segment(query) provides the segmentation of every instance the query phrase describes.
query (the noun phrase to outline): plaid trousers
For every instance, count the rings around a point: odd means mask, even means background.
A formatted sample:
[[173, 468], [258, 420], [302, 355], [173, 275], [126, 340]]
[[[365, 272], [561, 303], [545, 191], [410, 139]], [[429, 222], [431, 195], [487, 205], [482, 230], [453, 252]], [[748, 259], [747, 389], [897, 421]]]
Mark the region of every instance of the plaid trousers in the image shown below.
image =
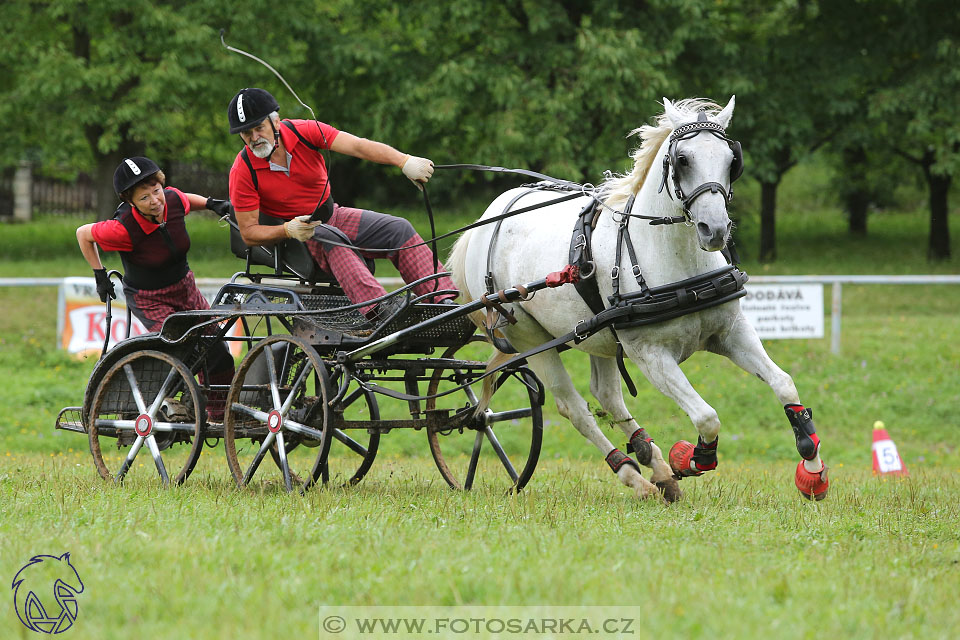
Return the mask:
[[124, 292], [128, 305], [133, 313], [149, 332], [159, 332], [165, 319], [170, 315], [178, 311], [201, 310], [209, 309], [209, 304], [197, 288], [193, 272], [189, 270], [182, 280], [166, 287], [158, 289], [136, 289], [124, 284]]
[[[358, 247], [378, 249], [402, 248], [388, 253], [362, 251], [325, 244], [324, 240], [343, 241], [323, 226], [317, 228], [312, 238], [305, 243], [320, 268], [334, 276], [348, 298], [355, 304], [385, 295], [385, 291], [367, 267], [363, 258], [387, 258], [395, 265], [404, 281], [408, 283], [445, 270], [441, 262], [435, 265], [433, 254], [428, 246], [420, 246], [409, 249], [402, 249], [423, 242], [421, 237], [406, 219], [372, 211], [334, 205], [334, 212], [327, 224], [341, 231]], [[455, 286], [448, 275], [414, 286], [415, 295], [424, 295], [436, 290], [455, 290]], [[436, 302], [457, 297], [455, 293], [437, 295]], [[360, 308], [365, 314], [375, 305]]]
[[[150, 332], [159, 332], [165, 319], [170, 315], [178, 311], [205, 310], [210, 308], [209, 304], [197, 287], [193, 272], [189, 271], [181, 281], [169, 286], [152, 290], [136, 289], [124, 284], [124, 292], [127, 303], [132, 312]], [[210, 372], [208, 384], [229, 385], [234, 375], [234, 361], [225, 342], [219, 341], [208, 350], [207, 361]], [[208, 410], [212, 418], [222, 417], [226, 391], [211, 391], [208, 396]], [[205, 383], [205, 378], [202, 372], [199, 376], [201, 385]]]

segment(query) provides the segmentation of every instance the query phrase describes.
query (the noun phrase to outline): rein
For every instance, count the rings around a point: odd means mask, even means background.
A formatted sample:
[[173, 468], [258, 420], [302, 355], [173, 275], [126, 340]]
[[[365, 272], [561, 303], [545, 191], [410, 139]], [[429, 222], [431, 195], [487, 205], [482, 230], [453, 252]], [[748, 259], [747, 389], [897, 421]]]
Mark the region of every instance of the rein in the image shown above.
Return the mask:
[[[610, 207], [603, 202], [592, 185], [576, 183], [555, 178], [528, 170], [469, 164], [452, 164], [450, 165], [435, 165], [435, 169], [457, 169], [515, 174], [538, 178], [548, 182], [548, 184], [527, 185], [546, 190], [550, 189], [562, 192], [567, 191], [572, 193], [554, 199], [512, 211], [508, 211], [493, 217], [472, 223], [442, 234], [433, 236], [419, 243], [393, 248], [376, 248], [362, 247], [330, 240], [324, 240], [324, 244], [350, 248], [356, 251], [375, 253], [391, 253], [434, 244], [436, 242], [472, 229], [499, 222], [510, 217], [581, 197], [590, 197], [601, 207], [609, 211], [616, 216], [626, 216], [646, 220], [653, 226], [669, 224], [688, 223], [690, 219], [686, 216], [652, 216], [622, 211]], [[421, 185], [423, 193], [425, 209], [431, 222], [431, 228], [434, 229], [434, 215], [425, 184]]]

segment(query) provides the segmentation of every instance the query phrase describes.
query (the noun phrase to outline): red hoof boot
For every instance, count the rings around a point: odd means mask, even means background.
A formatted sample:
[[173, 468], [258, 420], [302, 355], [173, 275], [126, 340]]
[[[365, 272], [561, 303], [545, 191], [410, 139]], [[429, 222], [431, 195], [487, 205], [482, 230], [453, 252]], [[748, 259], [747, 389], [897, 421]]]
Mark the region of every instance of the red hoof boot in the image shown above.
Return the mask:
[[823, 465], [821, 471], [817, 473], [812, 473], [806, 470], [804, 466], [804, 461], [801, 460], [797, 467], [795, 477], [795, 484], [801, 494], [808, 499], [823, 500], [826, 496], [829, 485], [827, 474], [827, 467]]
[[700, 476], [702, 472], [691, 468], [691, 465], [695, 448], [693, 444], [684, 440], [680, 440], [671, 447], [669, 454], [669, 463], [676, 476], [680, 478], [692, 476]]

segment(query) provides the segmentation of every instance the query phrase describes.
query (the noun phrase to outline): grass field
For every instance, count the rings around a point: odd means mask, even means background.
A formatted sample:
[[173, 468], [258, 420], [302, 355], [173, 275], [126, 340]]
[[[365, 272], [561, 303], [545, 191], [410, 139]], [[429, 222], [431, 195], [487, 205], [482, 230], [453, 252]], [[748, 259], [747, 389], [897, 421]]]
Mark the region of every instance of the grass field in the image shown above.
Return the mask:
[[[876, 479], [863, 469], [838, 471], [832, 496], [820, 504], [803, 503], [785, 480], [786, 463], [723, 463], [715, 475], [688, 483], [685, 499], [669, 508], [654, 502], [638, 503], [617, 487], [599, 464], [562, 460], [547, 461], [525, 493], [514, 499], [482, 489], [467, 494], [448, 491], [425, 460], [388, 457], [355, 489], [318, 491], [297, 498], [273, 491], [238, 493], [223, 477], [220, 453], [209, 475], [204, 467], [185, 487], [164, 492], [150, 485], [108, 486], [92, 479], [90, 466], [78, 460], [29, 455], [0, 463], [0, 487], [3, 497], [3, 571], [11, 576], [32, 554], [69, 551], [86, 588], [72, 638], [229, 638], [318, 637], [318, 605], [631, 605], [643, 638], [700, 635], [722, 638], [780, 637], [785, 638], [951, 638], [960, 624], [955, 595], [960, 587], [960, 561], [956, 524], [960, 511], [960, 481], [955, 471], [917, 468], [909, 481]], [[0, 623], [8, 638], [20, 627], [10, 606], [0, 608]]]
[[[71, 637], [232, 638], [317, 637], [319, 605], [630, 605], [643, 622], [634, 637], [695, 634], [716, 637], [954, 638], [960, 626], [956, 595], [960, 590], [960, 452], [957, 445], [960, 400], [959, 289], [951, 286], [844, 286], [843, 355], [829, 353], [829, 334], [822, 340], [771, 341], [766, 345], [773, 359], [793, 375], [804, 401], [813, 407], [833, 485], [827, 501], [812, 504], [798, 498], [791, 479], [797, 456], [783, 411], [767, 387], [718, 357], [700, 353], [683, 365], [695, 388], [718, 410], [722, 425], [719, 469], [707, 477], [682, 482], [686, 498], [672, 507], [634, 500], [547, 399], [543, 453], [534, 479], [518, 498], [485, 485], [470, 493], [450, 492], [435, 470], [422, 433], [389, 433], [370, 475], [355, 489], [324, 489], [293, 498], [268, 485], [238, 493], [230, 483], [222, 448], [206, 449], [187, 485], [163, 492], [148, 478], [116, 487], [99, 481], [83, 437], [51, 428], [60, 407], [79, 403], [93, 360], [79, 361], [55, 349], [55, 289], [0, 289], [0, 511], [0, 576], [11, 578], [32, 555], [69, 552], [86, 586]], [[848, 237], [841, 214], [808, 194], [820, 192], [822, 175], [808, 171], [805, 182], [784, 184], [779, 222], [780, 261], [766, 266], [750, 260], [756, 236], [750, 187], [741, 190], [739, 243], [748, 273], [960, 273], [960, 260], [930, 265], [925, 260], [926, 214], [913, 210], [875, 214], [867, 238]], [[44, 218], [29, 226], [0, 226], [0, 277], [87, 275], [72, 235], [78, 219]], [[697, 435], [677, 407], [641, 382], [639, 397], [627, 403], [662, 446]], [[200, 277], [225, 277], [242, 266], [227, 254], [225, 232], [211, 219], [192, 220], [191, 265]], [[883, 419], [912, 474], [907, 479], [876, 478], [870, 472], [871, 424]], [[11, 606], [0, 606], [0, 637], [27, 637]], [[576, 382], [586, 394], [589, 367], [585, 358], [564, 354]], [[473, 219], [477, 212], [463, 211], [438, 220], [441, 231]]]

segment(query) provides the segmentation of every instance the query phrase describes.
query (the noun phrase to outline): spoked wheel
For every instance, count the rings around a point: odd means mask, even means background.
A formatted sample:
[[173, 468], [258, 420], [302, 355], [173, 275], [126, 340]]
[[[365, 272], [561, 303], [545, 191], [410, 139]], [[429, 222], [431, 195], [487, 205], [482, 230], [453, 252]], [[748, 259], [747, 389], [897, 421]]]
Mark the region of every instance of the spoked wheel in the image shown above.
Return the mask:
[[[520, 491], [532, 476], [539, 457], [542, 438], [542, 416], [543, 388], [538, 378], [526, 366], [494, 375], [497, 386], [489, 407], [481, 416], [474, 416], [483, 382], [476, 382], [455, 393], [426, 401], [426, 411], [449, 409], [447, 424], [462, 424], [448, 428], [428, 428], [428, 439], [432, 455], [442, 476], [452, 488], [469, 490], [482, 478], [486, 483], [499, 484], [512, 491]], [[464, 383], [480, 374], [475, 366], [471, 371], [460, 368], [435, 368], [428, 385], [427, 396]], [[451, 347], [444, 352], [443, 358], [453, 358], [459, 348]], [[500, 406], [511, 403], [520, 407], [511, 409]]]
[[[247, 486], [259, 470], [263, 479], [281, 483], [286, 491], [305, 491], [317, 481], [330, 444], [330, 410], [328, 404], [330, 385], [326, 367], [314, 349], [304, 339], [288, 335], [277, 335], [265, 339], [253, 347], [241, 363], [228, 393], [224, 418], [224, 447], [231, 473], [239, 487]], [[261, 465], [266, 457], [272, 461], [265, 466]]]
[[333, 409], [334, 418], [330, 446], [326, 461], [321, 466], [321, 476], [323, 483], [335, 486], [350, 486], [358, 483], [366, 474], [372, 465], [377, 453], [381, 434], [360, 428], [346, 430], [337, 427], [342, 421], [375, 421], [381, 419], [375, 392], [358, 388], [347, 394]]
[[[86, 419], [90, 447], [96, 467], [101, 477], [119, 482], [130, 476], [143, 476], [153, 473], [153, 467], [164, 485], [183, 483], [194, 467], [202, 449], [205, 409], [199, 388], [188, 368], [177, 358], [158, 351], [147, 350], [131, 354], [120, 359], [100, 378]], [[136, 462], [137, 456], [145, 446], [153, 460], [153, 465]], [[114, 446], [118, 451], [116, 459], [111, 454]]]

